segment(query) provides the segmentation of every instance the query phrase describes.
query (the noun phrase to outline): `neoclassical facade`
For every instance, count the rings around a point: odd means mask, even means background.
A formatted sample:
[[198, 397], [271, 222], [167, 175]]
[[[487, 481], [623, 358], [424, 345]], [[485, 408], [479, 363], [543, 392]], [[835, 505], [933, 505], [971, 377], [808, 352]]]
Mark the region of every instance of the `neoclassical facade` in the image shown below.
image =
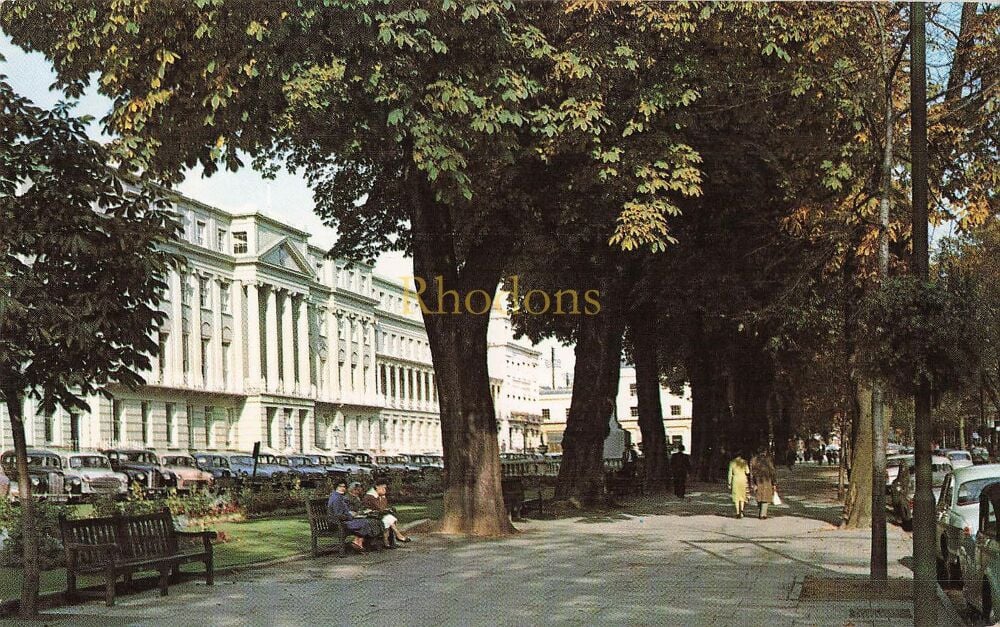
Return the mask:
[[[402, 285], [374, 276], [370, 266], [325, 258], [324, 251], [308, 244], [308, 234], [258, 212], [233, 214], [178, 196], [173, 206], [184, 227], [182, 239], [171, 248], [185, 263], [170, 271], [161, 306], [167, 318], [155, 337], [160, 349], [140, 390], [111, 387], [112, 399], [97, 395], [88, 399], [89, 411], [41, 415], [29, 399], [24, 407], [28, 442], [37, 446], [76, 448], [137, 446], [168, 450], [249, 450], [258, 440], [266, 451], [316, 451], [357, 450], [378, 453], [441, 451], [437, 396], [428, 343], [418, 311], [405, 312]], [[13, 445], [6, 412], [0, 410], [0, 449]]]

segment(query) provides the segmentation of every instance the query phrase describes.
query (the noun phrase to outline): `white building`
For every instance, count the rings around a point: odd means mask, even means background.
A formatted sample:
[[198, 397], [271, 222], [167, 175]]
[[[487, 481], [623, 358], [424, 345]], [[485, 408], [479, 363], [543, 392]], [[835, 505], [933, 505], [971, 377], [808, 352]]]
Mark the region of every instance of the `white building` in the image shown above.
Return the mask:
[[[561, 444], [569, 412], [572, 396], [572, 386], [555, 387], [542, 387], [539, 393], [542, 418], [542, 429], [550, 452], [561, 452]], [[683, 444], [689, 451], [691, 447], [691, 426], [692, 406], [689, 388], [685, 387], [682, 395], [677, 396], [661, 384], [660, 391], [660, 399], [667, 442], [672, 445]], [[624, 363], [621, 368], [616, 404], [617, 418], [622, 428], [631, 434], [632, 441], [641, 447], [642, 438], [638, 423], [638, 409], [635, 367]]]
[[[132, 446], [174, 450], [249, 450], [257, 440], [268, 451], [324, 451], [352, 449], [374, 452], [428, 452], [441, 450], [437, 397], [427, 338], [419, 318], [402, 314], [402, 287], [372, 275], [372, 267], [324, 258], [324, 251], [308, 245], [308, 234], [260, 213], [233, 214], [178, 196], [174, 207], [185, 228], [181, 240], [170, 248], [187, 261], [184, 267], [170, 271], [161, 307], [168, 317], [155, 339], [161, 348], [143, 387], [133, 390], [111, 386], [112, 400], [97, 395], [88, 399], [89, 411], [41, 416], [30, 399], [25, 405], [27, 439], [30, 445], [81, 448]], [[6, 411], [0, 410], [0, 449], [13, 446]]]
[[539, 388], [537, 383], [540, 353], [526, 341], [513, 339], [510, 318], [504, 313], [493, 309], [488, 332], [488, 366], [491, 388], [498, 424], [498, 436], [501, 452], [532, 452], [543, 443], [541, 413], [539, 409]]

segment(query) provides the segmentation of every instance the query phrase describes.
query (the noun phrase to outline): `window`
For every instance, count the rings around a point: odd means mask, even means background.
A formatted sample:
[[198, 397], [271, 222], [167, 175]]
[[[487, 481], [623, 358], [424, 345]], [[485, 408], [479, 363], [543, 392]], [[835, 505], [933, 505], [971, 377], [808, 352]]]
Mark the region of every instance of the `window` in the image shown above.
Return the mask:
[[166, 423], [166, 427], [167, 431], [166, 435], [168, 447], [176, 445], [175, 405], [172, 403], [165, 403]]
[[144, 401], [141, 404], [141, 415], [142, 437], [142, 441], [144, 445], [148, 445], [150, 441], [150, 406], [148, 402]]
[[202, 309], [206, 309], [210, 308], [211, 298], [209, 278], [205, 277], [198, 277], [199, 285], [199, 292], [200, 306]]
[[637, 385], [633, 383], [629, 385], [629, 390], [630, 396], [636, 396], [637, 394]]
[[638, 406], [632, 406], [630, 409], [630, 416], [634, 418], [639, 416]]
[[671, 405], [670, 408], [670, 415], [673, 416], [680, 416], [682, 415], [681, 410], [681, 406], [679, 405]]
[[541, 412], [542, 418], [544, 421], [548, 421], [550, 418], [550, 410], [547, 408], [543, 408]]
[[246, 254], [248, 251], [248, 242], [247, 231], [233, 232], [233, 254]]
[[158, 335], [158, 371], [162, 382], [165, 373], [167, 357], [168, 334], [161, 332]]
[[220, 286], [220, 307], [223, 314], [231, 314], [231, 284], [227, 283], [222, 283]]
[[43, 414], [44, 441], [47, 443], [52, 443], [54, 438], [53, 433], [53, 417], [51, 413]]
[[112, 399], [112, 441], [115, 443], [120, 443], [122, 437], [124, 417], [124, 408], [122, 402], [117, 399]]
[[195, 243], [199, 245], [205, 245], [206, 226], [206, 222], [199, 220], [196, 222], [195, 235]]
[[185, 374], [190, 372], [190, 333], [182, 333], [182, 369]]
[[231, 343], [222, 343], [222, 379], [223, 387], [228, 388], [231, 368]]
[[227, 232], [226, 229], [220, 228], [217, 231], [217, 247], [216, 247], [219, 252], [224, 252], [226, 248], [225, 245]]
[[214, 421], [214, 409], [211, 405], [204, 408], [204, 418], [205, 422], [207, 446], [210, 448], [216, 448], [217, 443], [215, 426]]
[[229, 449], [235, 448], [236, 444], [237, 426], [238, 424], [234, 408], [228, 408], [227, 411], [226, 448]]
[[209, 365], [209, 347], [210, 339], [202, 339], [201, 346], [201, 374], [203, 383], [207, 383], [208, 379]]

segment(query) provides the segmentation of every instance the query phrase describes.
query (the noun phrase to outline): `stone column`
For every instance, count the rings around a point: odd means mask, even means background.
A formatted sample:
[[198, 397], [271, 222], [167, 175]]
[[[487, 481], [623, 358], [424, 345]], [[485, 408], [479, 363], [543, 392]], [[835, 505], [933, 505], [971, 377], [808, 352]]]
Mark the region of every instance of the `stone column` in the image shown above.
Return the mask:
[[282, 389], [286, 394], [293, 392], [295, 377], [295, 360], [293, 336], [292, 293], [285, 290], [282, 297], [281, 314], [281, 329], [282, 345], [281, 349], [282, 369]]
[[246, 321], [247, 335], [247, 352], [245, 357], [247, 361], [247, 387], [257, 390], [261, 390], [261, 341], [259, 287], [256, 282], [247, 283], [247, 317]]
[[265, 320], [265, 329], [266, 353], [265, 357], [266, 367], [266, 390], [271, 391], [276, 391], [279, 383], [279, 371], [278, 336], [277, 300], [276, 290], [273, 286], [269, 286], [266, 303]]
[[168, 340], [167, 360], [165, 372], [166, 383], [173, 386], [177, 386], [183, 383], [182, 354], [183, 330], [182, 292], [183, 286], [181, 274], [172, 267], [169, 272], [169, 286], [171, 297], [171, 334]]
[[231, 341], [231, 349], [230, 378], [229, 389], [236, 391], [244, 391], [244, 369], [245, 357], [243, 344], [245, 321], [245, 315], [243, 309], [243, 283], [239, 281], [233, 281], [230, 287], [230, 300], [233, 318], [233, 329]]
[[312, 423], [311, 416], [311, 412], [308, 410], [299, 410], [299, 417], [301, 432], [302, 453], [313, 448], [313, 444], [315, 441], [315, 435], [310, 427]]
[[327, 397], [333, 400], [344, 400], [340, 390], [340, 340], [338, 336], [341, 329], [337, 326], [340, 322], [335, 309], [329, 309], [326, 313], [326, 339], [328, 346], [326, 362], [327, 376]]
[[310, 397], [314, 396], [311, 389], [310, 362], [311, 348], [308, 313], [309, 309], [308, 297], [304, 295], [299, 298], [299, 307], [297, 321], [298, 371], [299, 375], [298, 382], [298, 390], [301, 395]]
[[[210, 302], [212, 313], [212, 335], [210, 345], [211, 361], [208, 370], [210, 386], [217, 389], [222, 389], [226, 384], [223, 380], [223, 374], [222, 323], [222, 300], [221, 296], [222, 282], [217, 278], [213, 278], [210, 282], [211, 291]], [[232, 297], [230, 293], [230, 305], [232, 308]]]
[[201, 293], [201, 276], [195, 273], [191, 278], [193, 282], [193, 295], [191, 305], [191, 330], [189, 340], [189, 349], [191, 369], [191, 375], [190, 379], [193, 387], [203, 387], [205, 383], [202, 376], [202, 362], [201, 345], [202, 339], [201, 328], [202, 324]]
[[373, 320], [369, 320], [365, 326], [365, 337], [368, 343], [362, 359], [362, 365], [366, 358], [368, 362], [366, 382], [366, 396], [368, 404], [375, 405], [378, 403], [377, 392], [377, 372], [375, 326]]

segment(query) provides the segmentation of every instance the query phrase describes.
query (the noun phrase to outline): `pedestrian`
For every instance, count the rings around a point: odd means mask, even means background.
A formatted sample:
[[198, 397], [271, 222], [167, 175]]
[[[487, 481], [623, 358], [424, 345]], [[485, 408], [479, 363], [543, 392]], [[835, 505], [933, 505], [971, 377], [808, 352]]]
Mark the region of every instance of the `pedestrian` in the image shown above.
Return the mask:
[[788, 441], [786, 453], [786, 463], [789, 471], [791, 471], [796, 461], [796, 447], [794, 439], [789, 439]]
[[745, 459], [739, 454], [729, 463], [727, 483], [731, 491], [731, 495], [736, 511], [736, 518], [743, 518], [744, 511], [747, 500], [748, 482], [749, 467]]
[[381, 521], [385, 530], [384, 538], [386, 546], [394, 548], [396, 544], [391, 541], [393, 534], [399, 542], [406, 543], [412, 541], [395, 526], [398, 521], [394, 509], [389, 506], [387, 495], [387, 480], [378, 478], [370, 490], [363, 496], [363, 503], [366, 509], [376, 512], [382, 516]]
[[331, 524], [335, 524], [335, 521], [341, 521], [349, 532], [355, 536], [350, 546], [359, 551], [364, 551], [364, 538], [376, 538], [382, 535], [383, 531], [381, 522], [377, 519], [366, 518], [358, 511], [350, 509], [347, 494], [348, 487], [346, 482], [340, 480], [328, 499], [327, 508], [328, 516], [331, 520]]
[[768, 506], [774, 497], [776, 478], [776, 472], [770, 454], [763, 449], [751, 459], [750, 469], [754, 490], [759, 510], [758, 515], [760, 519], [766, 519]]
[[684, 444], [680, 444], [676, 452], [671, 456], [670, 463], [673, 480], [674, 491], [676, 496], [681, 499], [685, 498], [687, 476], [690, 471], [690, 461], [689, 457], [685, 452]]

